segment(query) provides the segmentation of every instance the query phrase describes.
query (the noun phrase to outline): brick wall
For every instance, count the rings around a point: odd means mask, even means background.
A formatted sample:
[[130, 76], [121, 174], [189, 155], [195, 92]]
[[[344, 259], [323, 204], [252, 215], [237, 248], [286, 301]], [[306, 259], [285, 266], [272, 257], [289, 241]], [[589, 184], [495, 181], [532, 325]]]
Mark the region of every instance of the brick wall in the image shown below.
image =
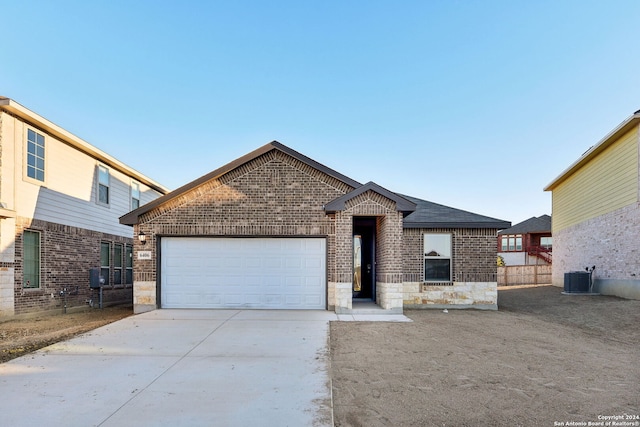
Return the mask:
[[[422, 280], [423, 252], [421, 230], [403, 230], [402, 213], [397, 210], [394, 202], [370, 190], [346, 201], [344, 210], [327, 215], [322, 206], [354, 189], [347, 185], [277, 150], [273, 150], [215, 179], [209, 181], [173, 199], [143, 215], [134, 231], [137, 236], [142, 230], [147, 236], [147, 242], [144, 246], [134, 239], [134, 257], [136, 264], [134, 275], [135, 296], [140, 312], [155, 308], [157, 291], [156, 260], [157, 236], [327, 236], [327, 261], [328, 305], [330, 309], [336, 306], [351, 308], [351, 286], [353, 271], [353, 216], [377, 217], [377, 262], [376, 269], [378, 300], [384, 308], [402, 308], [403, 282]], [[430, 231], [446, 231], [454, 234], [454, 279], [461, 282], [496, 282], [496, 230], [447, 229]], [[139, 250], [152, 251], [151, 260], [136, 260]]]
[[[552, 280], [554, 286], [564, 287], [564, 273], [572, 271], [584, 271], [586, 267], [597, 266], [594, 275], [594, 289], [614, 295], [631, 298], [633, 294], [640, 295], [640, 241], [637, 237], [640, 233], [640, 203], [636, 203], [615, 211], [554, 232]], [[627, 292], [617, 291], [616, 287], [633, 289], [630, 296]], [[611, 284], [610, 289], [597, 289], [601, 283]]]
[[[25, 218], [17, 218], [15, 238], [15, 276], [14, 292], [15, 314], [20, 314], [57, 309], [62, 309], [65, 301], [59, 292], [64, 288], [73, 291], [78, 290], [76, 295], [67, 295], [67, 309], [80, 306], [84, 307], [88, 306], [86, 301], [90, 299], [98, 304], [98, 291], [89, 288], [89, 268], [100, 267], [100, 242], [110, 242], [113, 252], [113, 243], [132, 244], [132, 239], [106, 234], [85, 229]], [[22, 260], [23, 242], [23, 230], [39, 231], [41, 236], [41, 266], [41, 285], [39, 289], [24, 289], [23, 284], [23, 273]], [[103, 287], [103, 303], [107, 305], [115, 303], [132, 303], [132, 285], [114, 285]], [[112, 268], [109, 282], [113, 284], [113, 270]]]
[[[348, 224], [353, 224], [353, 216], [376, 217], [376, 301], [383, 309], [402, 309], [402, 296], [401, 292], [402, 274], [402, 213], [397, 211], [396, 203], [372, 191], [367, 191], [346, 202], [342, 218]], [[348, 233], [342, 234], [345, 242], [344, 255], [345, 264], [340, 269], [349, 274], [348, 283], [352, 281], [353, 258], [352, 251], [352, 233], [350, 227]], [[340, 239], [341, 234], [336, 233]]]
[[[403, 237], [403, 273], [404, 277], [403, 298], [405, 307], [472, 306], [482, 308], [497, 308], [497, 267], [496, 263], [497, 251], [497, 229], [405, 229]], [[452, 233], [453, 244], [452, 248], [453, 254], [453, 282], [447, 285], [423, 283], [424, 256], [423, 243], [423, 233]]]
[[497, 245], [496, 240], [497, 230], [493, 229], [405, 229], [403, 237], [403, 264], [404, 282], [422, 282], [424, 265], [423, 238], [423, 233], [451, 233], [453, 240], [453, 267], [453, 281], [466, 282], [492, 282], [496, 281], [497, 266], [496, 262], [497, 252]]
[[337, 245], [336, 236], [336, 215], [327, 215], [323, 208], [325, 204], [352, 190], [349, 186], [275, 149], [216, 179], [211, 180], [145, 214], [134, 230], [136, 237], [141, 230], [147, 235], [147, 243], [143, 246], [137, 240], [134, 244], [134, 260], [139, 250], [152, 251], [152, 260], [137, 261], [133, 282], [143, 284], [144, 292], [149, 293], [148, 284], [156, 281], [156, 235], [167, 236], [326, 236], [328, 256], [327, 263], [327, 276], [329, 281], [334, 281], [336, 274]]
[[335, 213], [335, 243], [334, 250], [335, 256], [334, 260], [335, 270], [329, 274], [330, 280], [337, 283], [352, 283], [353, 277], [353, 220], [352, 213], [347, 211], [340, 211]]

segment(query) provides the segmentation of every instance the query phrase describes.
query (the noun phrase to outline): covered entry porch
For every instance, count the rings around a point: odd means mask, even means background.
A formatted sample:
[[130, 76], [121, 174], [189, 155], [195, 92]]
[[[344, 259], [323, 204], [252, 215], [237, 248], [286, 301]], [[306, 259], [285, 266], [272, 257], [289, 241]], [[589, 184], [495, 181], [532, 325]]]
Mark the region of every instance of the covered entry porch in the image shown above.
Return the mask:
[[403, 234], [403, 217], [415, 209], [415, 204], [373, 183], [369, 183], [333, 201], [325, 206], [325, 212], [334, 216], [335, 222], [334, 266], [329, 278], [329, 309], [333, 309], [338, 314], [374, 314], [381, 311], [387, 314], [401, 314], [403, 310], [402, 238]]

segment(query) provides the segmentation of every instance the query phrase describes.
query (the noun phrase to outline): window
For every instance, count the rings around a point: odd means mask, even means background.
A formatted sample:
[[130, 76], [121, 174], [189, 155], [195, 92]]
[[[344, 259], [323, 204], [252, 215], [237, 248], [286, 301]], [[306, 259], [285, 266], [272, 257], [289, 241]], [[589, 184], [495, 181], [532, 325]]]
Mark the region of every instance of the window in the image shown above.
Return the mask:
[[23, 278], [23, 288], [40, 288], [40, 246], [41, 236], [39, 232], [25, 230], [23, 233], [23, 263], [24, 267]]
[[134, 210], [140, 207], [140, 186], [138, 182], [132, 181], [131, 184], [131, 210]]
[[[515, 236], [515, 251], [522, 251], [522, 236]], [[510, 242], [510, 246], [511, 248], [511, 244]]]
[[512, 251], [523, 251], [522, 243], [523, 239], [522, 240], [522, 235], [508, 235], [502, 237], [501, 242], [501, 248], [503, 252]]
[[109, 204], [109, 200], [110, 194], [109, 195], [110, 185], [109, 187], [110, 181], [109, 170], [104, 166], [100, 165], [98, 175], [98, 199], [99, 203], [107, 205]]
[[452, 241], [451, 234], [447, 233], [440, 233], [436, 234], [424, 234], [424, 282], [450, 282], [452, 275], [451, 269], [452, 247]]
[[45, 179], [45, 141], [43, 135], [28, 128], [27, 135], [27, 177], [43, 182]]
[[122, 280], [123, 258], [123, 244], [114, 244], [114, 276], [113, 281], [115, 285], [122, 284]]
[[353, 235], [353, 284], [352, 288], [353, 292], [358, 292], [362, 291], [362, 235]]
[[133, 266], [132, 245], [125, 245], [125, 264], [126, 268], [125, 279], [125, 284], [133, 284]]
[[101, 270], [100, 272], [102, 284], [105, 286], [109, 285], [110, 267], [111, 260], [110, 247], [110, 243], [106, 242], [102, 242], [101, 245], [100, 256]]
[[551, 237], [541, 237], [540, 240], [540, 246], [541, 246], [546, 249], [552, 249], [552, 244], [553, 238]]

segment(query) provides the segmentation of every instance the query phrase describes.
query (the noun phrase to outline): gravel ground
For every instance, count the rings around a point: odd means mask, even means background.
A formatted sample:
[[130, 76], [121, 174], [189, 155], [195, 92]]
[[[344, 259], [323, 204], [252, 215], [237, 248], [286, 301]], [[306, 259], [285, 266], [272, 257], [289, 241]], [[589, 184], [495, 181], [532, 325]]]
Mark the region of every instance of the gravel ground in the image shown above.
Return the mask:
[[335, 426], [539, 426], [600, 425], [640, 425], [640, 302], [603, 296], [569, 296], [561, 294], [562, 289], [550, 286], [500, 288], [499, 311], [454, 310], [406, 310], [404, 314], [412, 319], [413, 323], [332, 322], [330, 340]]

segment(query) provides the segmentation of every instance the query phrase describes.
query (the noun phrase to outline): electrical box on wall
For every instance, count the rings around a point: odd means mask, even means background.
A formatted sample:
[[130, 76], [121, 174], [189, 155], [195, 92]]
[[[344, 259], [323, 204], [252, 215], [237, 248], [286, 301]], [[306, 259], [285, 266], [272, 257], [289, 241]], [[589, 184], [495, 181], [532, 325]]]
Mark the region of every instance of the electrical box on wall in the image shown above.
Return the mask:
[[90, 288], [99, 288], [101, 287], [101, 283], [100, 270], [99, 268], [91, 268], [89, 274], [89, 282]]

